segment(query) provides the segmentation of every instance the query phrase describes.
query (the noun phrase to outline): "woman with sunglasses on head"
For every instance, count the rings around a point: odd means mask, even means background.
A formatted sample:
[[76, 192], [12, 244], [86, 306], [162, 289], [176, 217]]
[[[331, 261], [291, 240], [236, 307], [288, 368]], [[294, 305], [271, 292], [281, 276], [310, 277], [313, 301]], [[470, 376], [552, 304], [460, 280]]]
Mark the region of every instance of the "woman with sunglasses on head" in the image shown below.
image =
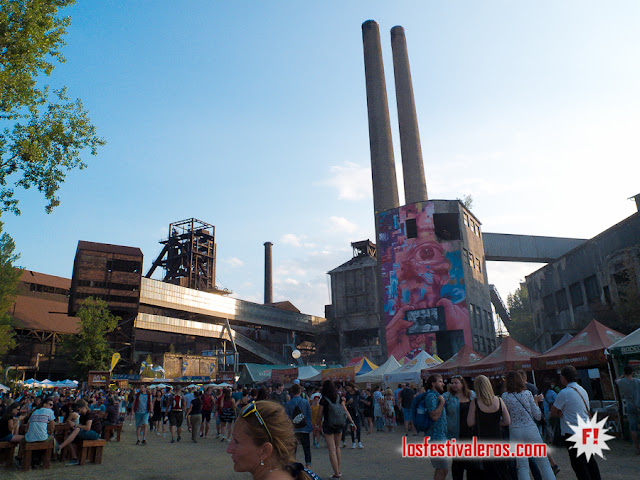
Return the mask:
[[320, 480], [319, 477], [299, 463], [295, 463], [295, 447], [297, 442], [291, 420], [281, 405], [271, 401], [259, 401], [245, 406], [241, 411], [236, 421], [230, 443], [226, 450], [234, 463], [234, 472], [249, 472], [254, 480]]
[[[469, 389], [467, 384], [463, 377], [456, 375], [451, 379], [448, 391], [442, 395], [445, 401], [444, 406], [447, 418], [447, 438], [459, 440], [471, 440], [473, 436], [472, 428], [468, 426], [467, 419], [470, 405], [472, 400], [476, 398], [475, 392]], [[463, 459], [454, 458], [451, 467], [452, 478], [455, 480], [462, 480], [466, 469], [468, 480], [482, 478], [478, 471], [479, 467], [478, 461], [466, 461]]]

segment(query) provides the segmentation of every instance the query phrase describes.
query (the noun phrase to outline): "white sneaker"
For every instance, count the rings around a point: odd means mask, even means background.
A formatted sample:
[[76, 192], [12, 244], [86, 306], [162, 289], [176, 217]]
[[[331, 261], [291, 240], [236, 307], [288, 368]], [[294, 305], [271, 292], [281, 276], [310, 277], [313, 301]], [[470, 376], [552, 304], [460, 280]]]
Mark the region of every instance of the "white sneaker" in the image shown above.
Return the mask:
[[364, 448], [361, 442], [358, 442], [358, 447], [359, 449], [363, 449]]
[[220, 441], [223, 442], [226, 440], [225, 436], [221, 436]]
[[341, 448], [345, 448], [346, 446], [345, 442], [342, 442], [341, 444]]
[[356, 448], [356, 443], [355, 442], [353, 443], [352, 444], [351, 448], [354, 449]]

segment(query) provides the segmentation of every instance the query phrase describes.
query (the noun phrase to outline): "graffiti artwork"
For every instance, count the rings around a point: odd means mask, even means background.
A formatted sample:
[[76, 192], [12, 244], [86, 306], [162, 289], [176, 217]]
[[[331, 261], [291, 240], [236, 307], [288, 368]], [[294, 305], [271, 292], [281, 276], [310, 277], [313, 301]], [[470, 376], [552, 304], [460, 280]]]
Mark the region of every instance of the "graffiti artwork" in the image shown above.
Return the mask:
[[413, 350], [422, 349], [431, 354], [438, 353], [437, 342], [465, 343], [471, 346], [471, 339], [461, 254], [459, 241], [447, 241], [439, 239], [436, 234], [433, 220], [434, 208], [432, 202], [421, 202], [378, 213], [378, 248], [381, 261], [384, 308], [388, 354], [400, 359]]

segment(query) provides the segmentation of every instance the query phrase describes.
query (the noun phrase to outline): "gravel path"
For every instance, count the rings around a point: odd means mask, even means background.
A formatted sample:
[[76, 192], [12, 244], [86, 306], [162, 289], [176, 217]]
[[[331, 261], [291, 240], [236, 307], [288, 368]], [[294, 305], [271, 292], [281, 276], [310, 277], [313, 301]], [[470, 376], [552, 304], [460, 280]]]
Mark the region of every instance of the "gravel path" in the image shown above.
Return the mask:
[[[180, 443], [170, 444], [169, 439], [150, 434], [147, 446], [136, 446], [134, 428], [124, 425], [121, 443], [111, 441], [105, 448], [102, 465], [93, 465], [66, 467], [63, 463], [53, 462], [50, 470], [38, 469], [25, 473], [15, 470], [0, 469], [0, 479], [111, 480], [159, 480], [248, 479], [249, 475], [234, 473], [231, 460], [225, 452], [226, 444], [211, 438], [193, 444], [188, 433]], [[427, 459], [402, 459], [401, 454], [402, 435], [396, 429], [396, 433], [376, 433], [372, 435], [363, 434], [364, 450], [344, 448], [342, 466], [344, 480], [373, 480], [432, 479], [433, 469]], [[605, 454], [606, 460], [598, 458], [602, 478], [616, 480], [640, 478], [640, 457], [633, 455], [631, 444], [617, 440], [609, 443], [611, 450]], [[332, 472], [329, 464], [327, 448], [316, 449], [312, 447], [313, 470], [324, 479], [328, 479]], [[558, 479], [575, 479], [566, 451], [560, 450], [554, 455], [561, 468]], [[299, 448], [298, 459], [303, 460], [302, 452]], [[409, 441], [418, 440], [410, 436]]]

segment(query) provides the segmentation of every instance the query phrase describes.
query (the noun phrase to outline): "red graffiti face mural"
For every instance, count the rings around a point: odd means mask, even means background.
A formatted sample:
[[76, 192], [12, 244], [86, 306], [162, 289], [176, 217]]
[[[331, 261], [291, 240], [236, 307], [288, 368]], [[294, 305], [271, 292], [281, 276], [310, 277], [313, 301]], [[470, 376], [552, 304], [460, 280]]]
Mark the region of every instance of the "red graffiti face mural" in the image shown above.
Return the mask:
[[378, 214], [378, 247], [380, 251], [382, 265], [382, 279], [388, 353], [399, 359], [417, 349], [423, 349], [432, 354], [437, 352], [437, 337], [443, 342], [471, 343], [471, 339], [459, 242], [439, 240], [435, 232], [433, 217], [433, 203], [425, 202], [405, 206]]

